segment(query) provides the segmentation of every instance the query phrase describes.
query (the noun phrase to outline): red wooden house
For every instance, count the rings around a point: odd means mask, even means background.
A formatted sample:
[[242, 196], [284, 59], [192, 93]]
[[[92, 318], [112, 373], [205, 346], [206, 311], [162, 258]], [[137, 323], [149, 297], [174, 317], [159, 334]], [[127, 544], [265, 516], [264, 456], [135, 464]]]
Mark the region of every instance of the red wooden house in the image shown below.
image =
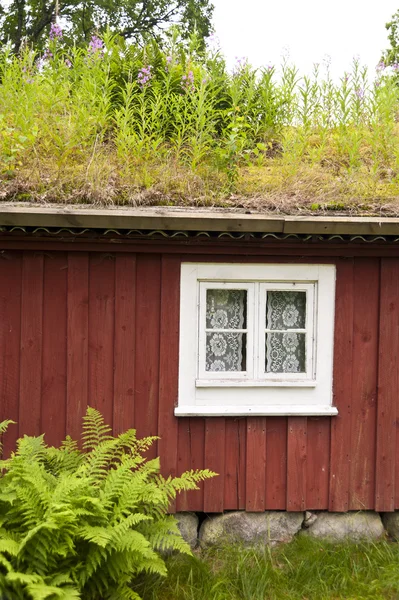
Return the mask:
[[116, 433], [134, 425], [140, 436], [156, 434], [161, 438], [152, 452], [161, 456], [163, 472], [173, 474], [192, 468], [209, 467], [221, 475], [205, 483], [201, 491], [179, 497], [175, 510], [209, 512], [239, 509], [252, 511], [316, 509], [338, 511], [366, 509], [389, 512], [399, 508], [399, 406], [398, 398], [399, 316], [399, 220], [389, 218], [295, 217], [165, 208], [113, 210], [4, 206], [0, 210], [0, 369], [1, 419], [11, 418], [19, 423], [5, 435], [5, 451], [9, 453], [18, 435], [45, 433], [48, 444], [58, 444], [67, 433], [77, 437], [87, 404], [99, 408]]

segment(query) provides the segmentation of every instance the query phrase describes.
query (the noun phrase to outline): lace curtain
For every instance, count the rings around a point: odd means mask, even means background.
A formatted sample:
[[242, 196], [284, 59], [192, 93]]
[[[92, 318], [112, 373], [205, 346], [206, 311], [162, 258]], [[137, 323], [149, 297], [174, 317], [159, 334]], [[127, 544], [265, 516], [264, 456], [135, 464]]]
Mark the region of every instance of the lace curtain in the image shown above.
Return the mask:
[[246, 329], [246, 290], [207, 289], [206, 316], [206, 371], [246, 371], [246, 333], [236, 333], [222, 330]]
[[289, 329], [304, 329], [306, 325], [306, 293], [289, 291], [269, 291], [267, 295], [266, 318], [266, 329], [272, 330], [266, 333], [266, 372], [277, 373], [300, 373], [306, 371], [306, 356], [305, 333], [283, 331]]
[[[237, 372], [246, 371], [246, 352], [247, 334], [243, 332], [234, 333], [234, 329], [245, 330], [247, 325], [247, 290], [215, 289], [208, 289], [206, 299], [206, 371]], [[266, 316], [266, 332], [265, 337], [266, 349], [265, 372], [270, 373], [301, 373], [306, 371], [306, 344], [305, 333], [286, 330], [304, 329], [306, 325], [306, 293], [291, 291], [268, 291], [267, 295]]]

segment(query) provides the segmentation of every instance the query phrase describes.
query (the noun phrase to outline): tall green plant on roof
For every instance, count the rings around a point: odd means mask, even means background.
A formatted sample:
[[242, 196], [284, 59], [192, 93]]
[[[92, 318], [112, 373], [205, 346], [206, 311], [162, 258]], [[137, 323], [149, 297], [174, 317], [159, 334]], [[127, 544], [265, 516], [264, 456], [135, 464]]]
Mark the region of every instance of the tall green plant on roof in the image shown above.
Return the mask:
[[[114, 438], [98, 410], [89, 407], [83, 422], [83, 451], [79, 450], [76, 442], [68, 438], [57, 448], [45, 446], [44, 437], [24, 437], [18, 441], [15, 453], [0, 464], [3, 474], [0, 480], [0, 595], [17, 600], [29, 598], [36, 600], [71, 600], [80, 598], [87, 600], [140, 600], [129, 584], [140, 573], [166, 574], [166, 568], [159, 552], [168, 550], [190, 553], [188, 545], [183, 541], [173, 517], [167, 515], [169, 503], [181, 491], [197, 489], [198, 483], [215, 475], [208, 470], [187, 472], [176, 478], [161, 476], [159, 459], [146, 460], [143, 455], [156, 438], [137, 439], [135, 430], [131, 429]], [[0, 423], [0, 432], [4, 434], [9, 422]]]
[[399, 90], [391, 71], [380, 64], [374, 81], [355, 60], [351, 70], [336, 81], [316, 65], [312, 75], [303, 78], [286, 57], [281, 68], [271, 65], [257, 70], [241, 58], [229, 72], [219, 50], [203, 50], [194, 36], [188, 44], [174, 28], [167, 46], [159, 46], [156, 41], [140, 46], [126, 43], [121, 37], [106, 33], [101, 37], [93, 36], [87, 46], [70, 48], [55, 33], [41, 54], [27, 48], [16, 57], [6, 46], [0, 49], [0, 179], [12, 197], [74, 202], [135, 203], [146, 199], [147, 191], [155, 193], [155, 201], [197, 204], [223, 204], [232, 194], [250, 198], [301, 193], [314, 200], [316, 196], [374, 196], [399, 194], [399, 133], [398, 122]]

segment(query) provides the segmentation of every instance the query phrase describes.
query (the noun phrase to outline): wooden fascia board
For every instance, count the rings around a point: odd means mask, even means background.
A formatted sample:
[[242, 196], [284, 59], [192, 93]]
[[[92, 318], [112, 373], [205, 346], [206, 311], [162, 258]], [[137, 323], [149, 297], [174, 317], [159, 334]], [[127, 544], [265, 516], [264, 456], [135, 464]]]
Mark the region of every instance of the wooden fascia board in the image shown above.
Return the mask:
[[399, 218], [375, 217], [273, 216], [259, 214], [247, 214], [235, 212], [220, 212], [167, 209], [159, 208], [115, 209], [24, 207], [10, 205], [0, 207], [0, 226], [45, 227], [90, 229], [190, 231], [268, 233], [318, 235], [316, 234], [367, 235], [399, 235]]

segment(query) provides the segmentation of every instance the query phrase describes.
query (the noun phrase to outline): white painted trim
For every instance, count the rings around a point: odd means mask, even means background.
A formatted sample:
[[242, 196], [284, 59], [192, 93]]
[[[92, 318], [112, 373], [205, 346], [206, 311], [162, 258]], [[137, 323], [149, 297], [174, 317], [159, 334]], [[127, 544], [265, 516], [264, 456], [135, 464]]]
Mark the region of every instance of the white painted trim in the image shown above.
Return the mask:
[[[332, 406], [332, 375], [335, 292], [335, 265], [255, 264], [235, 264], [183, 263], [181, 268], [179, 388], [176, 415], [242, 415], [255, 414], [260, 415], [275, 414], [286, 415], [290, 414], [305, 415], [337, 414], [336, 408]], [[314, 304], [313, 325], [314, 336], [318, 343], [313, 344], [313, 364], [309, 378], [298, 380], [298, 374], [279, 380], [257, 380], [255, 386], [253, 377], [244, 378], [222, 374], [212, 383], [209, 373], [202, 373], [200, 378], [198, 370], [200, 281], [220, 286], [220, 282], [246, 285], [255, 282], [268, 285], [275, 282], [280, 286], [290, 285], [294, 282], [314, 287], [315, 300]]]
[[[316, 379], [287, 379], [283, 380], [279, 379], [268, 379], [250, 380], [240, 379], [234, 380], [225, 378], [216, 380], [208, 379], [197, 379], [195, 383], [196, 387], [221, 387], [225, 388], [232, 387], [282, 387], [280, 386], [293, 388], [302, 387], [316, 387], [317, 383]], [[299, 374], [291, 374], [297, 376]]]
[[333, 416], [338, 414], [337, 408], [333, 406], [317, 405], [286, 405], [283, 409], [281, 405], [259, 406], [254, 405], [249, 407], [245, 406], [227, 406], [213, 407], [193, 406], [175, 407], [175, 416], [185, 416], [189, 417], [200, 416], [249, 416], [276, 416], [280, 415], [291, 416]]

